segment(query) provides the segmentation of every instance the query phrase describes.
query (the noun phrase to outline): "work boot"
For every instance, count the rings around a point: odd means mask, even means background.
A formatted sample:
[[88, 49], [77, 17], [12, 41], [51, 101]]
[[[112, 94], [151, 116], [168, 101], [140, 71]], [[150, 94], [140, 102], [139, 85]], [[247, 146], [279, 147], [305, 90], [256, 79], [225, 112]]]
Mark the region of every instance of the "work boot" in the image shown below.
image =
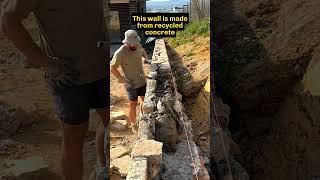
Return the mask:
[[131, 123], [131, 128], [133, 133], [138, 133], [138, 127], [137, 123]]

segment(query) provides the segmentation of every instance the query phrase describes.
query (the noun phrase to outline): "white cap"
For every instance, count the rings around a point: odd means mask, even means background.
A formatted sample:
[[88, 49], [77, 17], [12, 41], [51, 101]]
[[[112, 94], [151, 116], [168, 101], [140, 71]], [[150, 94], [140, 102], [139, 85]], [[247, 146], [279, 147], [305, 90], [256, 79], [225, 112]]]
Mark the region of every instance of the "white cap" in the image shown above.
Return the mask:
[[138, 35], [136, 31], [132, 30], [127, 30], [125, 33], [125, 38], [122, 42], [131, 46], [138, 45], [140, 45], [141, 38]]

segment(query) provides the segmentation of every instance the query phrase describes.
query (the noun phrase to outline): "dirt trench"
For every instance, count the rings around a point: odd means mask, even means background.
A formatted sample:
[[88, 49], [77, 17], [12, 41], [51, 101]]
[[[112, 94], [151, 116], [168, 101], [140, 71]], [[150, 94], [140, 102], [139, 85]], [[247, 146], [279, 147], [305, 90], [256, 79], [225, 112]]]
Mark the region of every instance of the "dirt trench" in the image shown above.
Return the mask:
[[252, 179], [306, 179], [319, 178], [320, 161], [317, 157], [317, 151], [320, 147], [319, 140], [319, 116], [315, 116], [320, 112], [318, 106], [320, 97], [310, 94], [304, 87], [304, 79], [310, 62], [318, 57], [320, 39], [318, 35], [319, 31], [319, 13], [314, 10], [320, 7], [319, 1], [299, 1], [295, 0], [283, 1], [279, 0], [259, 1], [253, 1], [232, 0], [222, 1], [218, 0], [214, 2], [215, 11], [214, 18], [220, 24], [214, 28], [215, 46], [214, 55], [218, 60], [214, 65], [216, 92], [231, 109], [229, 128], [235, 140], [239, 145], [242, 155], [234, 156], [244, 167]]
[[182, 100], [186, 115], [188, 116], [192, 123], [193, 135], [193, 139], [200, 150], [200, 155], [204, 157], [205, 165], [208, 170], [210, 170], [209, 160], [210, 156], [210, 125], [209, 118], [210, 104], [209, 100], [210, 96], [210, 56], [209, 37], [194, 37], [192, 41], [186, 44], [175, 47], [169, 43], [167, 45], [167, 50], [170, 61], [170, 64], [172, 68], [173, 74], [175, 76], [178, 89], [182, 96]]

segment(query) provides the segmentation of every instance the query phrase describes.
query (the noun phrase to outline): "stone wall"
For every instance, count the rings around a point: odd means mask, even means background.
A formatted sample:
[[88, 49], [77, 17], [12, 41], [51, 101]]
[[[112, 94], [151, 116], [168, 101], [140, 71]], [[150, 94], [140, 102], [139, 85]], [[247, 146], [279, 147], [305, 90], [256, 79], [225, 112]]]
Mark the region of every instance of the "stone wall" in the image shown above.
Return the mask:
[[[164, 39], [157, 39], [155, 44], [149, 76], [147, 80], [147, 89], [143, 106], [143, 113], [139, 120], [139, 128], [138, 135], [139, 139], [134, 146], [131, 155], [132, 161], [127, 179], [130, 180], [169, 179], [193, 179], [195, 175], [204, 178], [208, 178], [208, 173], [202, 162], [199, 150], [192, 138], [192, 131], [191, 122], [185, 113], [181, 102], [183, 97], [176, 91], [175, 79], [172, 74]], [[192, 153], [193, 159], [190, 153]]]

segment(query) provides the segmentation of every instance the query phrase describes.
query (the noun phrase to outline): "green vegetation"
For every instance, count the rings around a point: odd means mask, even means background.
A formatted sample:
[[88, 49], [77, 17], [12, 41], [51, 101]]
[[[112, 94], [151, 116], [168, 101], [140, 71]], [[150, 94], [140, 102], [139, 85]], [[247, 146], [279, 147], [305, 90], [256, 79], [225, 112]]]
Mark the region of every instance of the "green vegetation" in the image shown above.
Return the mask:
[[189, 57], [193, 56], [194, 54], [194, 52], [192, 51], [188, 51], [190, 52], [187, 52], [186, 56]]
[[173, 45], [174, 46], [178, 46], [186, 43], [192, 41], [196, 37], [202, 36], [207, 37], [210, 35], [210, 19], [208, 18], [204, 18], [206, 19], [200, 20], [190, 21], [189, 24], [188, 23], [183, 31], [178, 31], [176, 36], [177, 37], [168, 39], [169, 43]]
[[187, 75], [183, 75], [177, 78], [176, 81], [177, 87], [178, 89], [182, 89], [182, 88], [186, 83], [192, 79], [192, 78], [191, 74], [185, 74]]

